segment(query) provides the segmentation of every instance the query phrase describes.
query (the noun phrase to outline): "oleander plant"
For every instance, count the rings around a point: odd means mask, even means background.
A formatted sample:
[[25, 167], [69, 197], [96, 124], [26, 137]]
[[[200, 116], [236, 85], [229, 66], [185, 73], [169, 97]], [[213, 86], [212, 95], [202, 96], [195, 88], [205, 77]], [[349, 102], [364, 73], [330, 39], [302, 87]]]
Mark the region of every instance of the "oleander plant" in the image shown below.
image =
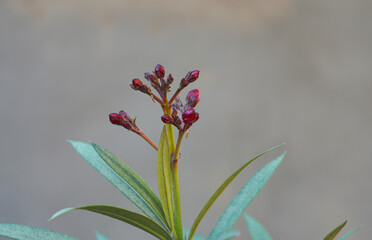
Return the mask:
[[[246, 162], [222, 183], [205, 204], [196, 217], [190, 228], [185, 228], [182, 221], [178, 169], [180, 158], [180, 151], [182, 142], [199, 118], [199, 114], [195, 109], [200, 100], [199, 91], [195, 89], [188, 92], [183, 103], [179, 96], [188, 85], [196, 81], [199, 77], [199, 70], [190, 71], [181, 80], [175, 92], [171, 94], [170, 88], [174, 81], [171, 73], [166, 77], [164, 66], [158, 64], [153, 72], [144, 74], [144, 78], [148, 81], [149, 85], [145, 84], [138, 78], [132, 80], [130, 87], [149, 96], [152, 100], [160, 105], [162, 112], [156, 117], [164, 123], [157, 146], [136, 124], [136, 118], [132, 118], [128, 113], [122, 110], [117, 113], [109, 113], [109, 119], [112, 124], [120, 126], [140, 136], [154, 148], [157, 158], [157, 166], [158, 196], [136, 172], [107, 149], [92, 142], [68, 141], [80, 156], [102, 175], [117, 189], [140, 210], [140, 213], [113, 206], [101, 205], [89, 205], [62, 209], [53, 215], [50, 220], [53, 220], [65, 214], [75, 210], [85, 210], [108, 216], [136, 227], [161, 240], [226, 240], [238, 237], [239, 231], [232, 229], [234, 225], [243, 214], [249, 234], [253, 240], [271, 240], [272, 238], [262, 225], [252, 217], [243, 213], [281, 163], [285, 155], [285, 152], [258, 170], [228, 205], [207, 237], [200, 235], [196, 231], [203, 218], [218, 198], [234, 179], [249, 165], [255, 160], [264, 154], [282, 146], [282, 144], [262, 152]], [[67, 235], [36, 227], [9, 223], [0, 223], [0, 235], [11, 239], [28, 240], [76, 240], [76, 238]], [[322, 239], [329, 240], [334, 239], [347, 222], [345, 221]], [[108, 240], [109, 238], [97, 232], [96, 240]], [[359, 228], [355, 228], [341, 238], [343, 240]]]

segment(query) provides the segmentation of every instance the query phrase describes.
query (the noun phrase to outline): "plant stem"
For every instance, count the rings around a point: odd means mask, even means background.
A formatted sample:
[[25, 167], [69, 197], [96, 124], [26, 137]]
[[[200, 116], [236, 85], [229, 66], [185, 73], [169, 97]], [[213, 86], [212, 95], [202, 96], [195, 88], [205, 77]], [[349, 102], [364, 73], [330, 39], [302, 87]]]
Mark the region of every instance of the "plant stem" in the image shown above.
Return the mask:
[[175, 99], [181, 91], [179, 88], [178, 88], [172, 97], [169, 102], [169, 104], [172, 104]]
[[149, 143], [151, 144], [149, 145], [153, 145], [152, 146], [156, 151], [158, 150], [158, 146], [152, 141], [141, 131], [137, 133], [139, 134], [137, 135], [139, 135]]
[[150, 96], [155, 100], [161, 105], [165, 104], [164, 103], [160, 98], [153, 94]]
[[173, 184], [174, 203], [175, 209], [174, 213], [175, 215], [174, 220], [175, 218], [175, 229], [176, 227], [177, 235], [178, 239], [182, 240], [183, 238], [182, 226], [181, 209], [180, 196], [179, 185], [178, 166], [178, 162], [179, 158], [180, 148], [185, 131], [179, 131], [177, 142], [173, 156], [172, 163], [173, 178], [174, 186]]

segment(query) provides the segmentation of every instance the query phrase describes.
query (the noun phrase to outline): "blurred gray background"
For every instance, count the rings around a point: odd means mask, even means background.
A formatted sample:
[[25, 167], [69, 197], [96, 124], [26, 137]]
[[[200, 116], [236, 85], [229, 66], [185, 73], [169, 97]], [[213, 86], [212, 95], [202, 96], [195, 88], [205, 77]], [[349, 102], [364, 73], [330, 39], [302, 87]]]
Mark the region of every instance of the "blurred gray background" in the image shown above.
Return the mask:
[[[270, 147], [286, 142], [283, 148], [263, 157], [245, 170], [215, 204], [200, 225], [199, 232], [207, 236], [223, 210], [254, 172], [283, 151], [287, 151], [286, 159], [259, 195], [246, 210], [266, 227], [275, 239], [319, 239], [347, 218], [349, 222], [343, 233], [357, 226], [365, 226], [349, 239], [369, 239], [372, 234], [371, 182], [372, 156], [372, 0], [291, 0], [169, 1], [70, 0], [62, 1], [34, 0], [1, 0], [0, 8], [0, 221], [31, 225], [62, 232], [83, 239], [93, 239], [96, 230], [114, 239], [155, 239], [150, 235], [118, 221], [88, 212], [76, 211], [47, 224], [49, 217], [60, 208], [90, 204], [108, 204], [136, 210], [137, 209], [80, 157], [64, 140], [69, 139], [86, 141], [91, 140], [111, 150], [139, 173], [152, 187], [156, 188], [155, 151], [139, 137], [109, 123], [107, 114], [124, 109], [138, 118], [137, 123], [154, 141], [158, 141], [161, 128], [161, 109], [146, 96], [129, 88], [131, 78], [141, 77], [159, 62], [175, 77], [175, 85], [189, 70], [200, 69], [200, 78], [188, 89], [199, 88], [202, 100], [197, 107], [201, 118], [192, 128], [181, 149], [180, 176], [184, 225], [189, 227], [208, 198], [225, 178], [251, 157]], [[242, 219], [234, 226], [241, 231], [240, 239], [250, 239]]]

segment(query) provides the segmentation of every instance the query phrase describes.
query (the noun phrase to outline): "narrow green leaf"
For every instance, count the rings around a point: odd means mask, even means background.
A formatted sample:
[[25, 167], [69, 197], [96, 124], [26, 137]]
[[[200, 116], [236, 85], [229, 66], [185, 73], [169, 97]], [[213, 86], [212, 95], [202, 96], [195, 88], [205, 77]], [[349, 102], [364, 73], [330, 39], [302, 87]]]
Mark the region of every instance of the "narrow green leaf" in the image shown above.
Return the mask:
[[171, 155], [168, 142], [166, 129], [164, 126], [162, 131], [158, 148], [157, 161], [157, 172], [158, 182], [160, 197], [162, 205], [168, 225], [172, 228], [173, 232], [175, 232], [174, 227], [173, 208], [173, 204], [171, 180], [172, 175], [171, 170]]
[[342, 240], [346, 240], [350, 235], [358, 230], [359, 230], [360, 227], [357, 227], [353, 229], [347, 233], [341, 238], [339, 239]]
[[346, 225], [347, 221], [346, 219], [345, 221], [334, 229], [328, 234], [327, 235], [327, 236], [322, 239], [324, 240], [333, 240], [336, 236], [342, 229], [345, 225]]
[[[192, 239], [193, 240], [206, 240], [206, 238], [200, 234], [196, 233], [195, 233]], [[184, 239], [188, 239], [190, 233], [190, 229], [186, 228], [183, 228], [183, 231]]]
[[157, 213], [147, 201], [135, 190], [108, 165], [97, 153], [91, 144], [83, 142], [73, 141], [68, 141], [73, 147], [81, 156], [84, 159], [94, 168], [102, 175], [116, 188], [125, 196], [135, 205], [148, 217], [155, 221], [157, 223], [165, 228], [167, 228], [166, 224], [160, 218]]
[[158, 217], [158, 219], [162, 221], [164, 226], [166, 226], [166, 222], [165, 217], [160, 200], [144, 180], [134, 171], [125, 163], [119, 159], [112, 153], [106, 149], [92, 142], [91, 144], [100, 157], [126, 182], [133, 188], [133, 190], [140, 194], [143, 199], [147, 202], [156, 213]]
[[256, 220], [252, 217], [247, 215], [248, 214], [244, 214], [245, 222], [246, 220], [246, 225], [252, 239], [253, 240], [272, 240], [271, 236], [270, 235], [262, 225]]
[[260, 169], [255, 174], [247, 183], [236, 196], [227, 207], [216, 224], [209, 236], [207, 240], [214, 240], [218, 239], [221, 234], [225, 231], [232, 228], [232, 227], [236, 222], [251, 202], [257, 195], [275, 171], [282, 161], [285, 155], [285, 152], [278, 157]]
[[97, 231], [96, 232], [96, 240], [110, 240], [110, 239]]
[[155, 222], [149, 218], [140, 214], [124, 209], [112, 206], [100, 205], [90, 205], [88, 206], [83, 206], [72, 208], [68, 208], [60, 210], [51, 217], [50, 221], [73, 210], [85, 210], [101, 214], [113, 218], [120, 220], [145, 231], [160, 239], [168, 240], [172, 240], [172, 238], [168, 232], [160, 225]]
[[64, 234], [36, 227], [23, 225], [6, 223], [0, 223], [0, 236], [6, 237], [11, 239], [22, 240], [77, 240], [79, 239]]
[[227, 187], [235, 178], [238, 174], [242, 171], [251, 163], [258, 158], [266, 153], [278, 148], [282, 146], [284, 144], [282, 144], [275, 147], [269, 149], [257, 155], [253, 158], [244, 164], [237, 170], [226, 179], [214, 193], [207, 202], [202, 209], [195, 220], [190, 231], [190, 235], [189, 240], [191, 240], [191, 238], [195, 232], [201, 221], [205, 215], [214, 203], [222, 193]]
[[224, 232], [220, 235], [219, 240], [228, 240], [236, 237], [239, 236], [240, 232], [236, 230], [232, 229], [231, 229], [229, 230], [228, 230]]

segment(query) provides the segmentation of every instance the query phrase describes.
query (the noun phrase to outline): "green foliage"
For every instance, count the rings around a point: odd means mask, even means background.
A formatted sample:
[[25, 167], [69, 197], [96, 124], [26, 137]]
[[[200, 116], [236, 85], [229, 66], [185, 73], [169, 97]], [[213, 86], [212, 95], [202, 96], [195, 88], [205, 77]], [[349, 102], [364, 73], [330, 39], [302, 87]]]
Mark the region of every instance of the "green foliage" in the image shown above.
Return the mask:
[[357, 227], [351, 230], [347, 233], [341, 238], [340, 239], [340, 240], [344, 240], [348, 238], [350, 235], [358, 230], [359, 230], [360, 227]]
[[240, 232], [236, 230], [232, 229], [231, 229], [229, 230], [228, 230], [224, 232], [220, 235], [219, 240], [228, 240], [236, 237], [239, 236]]
[[109, 151], [106, 149], [94, 143], [90, 143], [98, 154], [109, 166], [113, 170], [127, 183], [132, 187], [134, 191], [138, 193], [143, 199], [154, 211], [161, 222], [163, 227], [167, 227], [165, 218], [162, 206], [160, 201], [156, 194], [152, 191], [146, 182], [134, 171], [126, 164]]
[[140, 214], [116, 207], [112, 206], [98, 205], [91, 205], [87, 206], [83, 206], [79, 207], [62, 209], [53, 215], [50, 220], [52, 220], [58, 217], [74, 210], [85, 210], [101, 214], [127, 223], [145, 231], [151, 234], [159, 239], [168, 240], [172, 240], [171, 235], [163, 228], [152, 220]]
[[239, 173], [240, 173], [251, 163], [258, 158], [266, 153], [278, 148], [283, 145], [279, 145], [279, 146], [274, 147], [263, 152], [257, 155], [253, 158], [244, 164], [237, 170], [226, 179], [221, 185], [214, 193], [207, 202], [202, 209], [195, 220], [190, 231], [189, 240], [191, 239], [201, 221], [207, 212], [213, 204], [227, 187], [236, 177]]
[[267, 164], [258, 171], [256, 173], [247, 183], [241, 190], [237, 195], [231, 202], [225, 210], [213, 229], [208, 238], [210, 240], [217, 240], [223, 232], [231, 228], [236, 222], [251, 202], [257, 195], [268, 180], [275, 171], [282, 161], [286, 153], [283, 153], [282, 155]]
[[171, 155], [165, 127], [164, 127], [160, 138], [159, 147], [157, 157], [157, 170], [158, 184], [160, 196], [161, 201], [168, 224], [172, 228], [173, 232], [175, 232], [174, 228], [173, 203], [171, 179]]
[[270, 235], [260, 223], [252, 217], [247, 215], [248, 214], [244, 214], [245, 222], [246, 220], [246, 225], [252, 239], [253, 240], [272, 240], [271, 236]]
[[[153, 209], [150, 203], [149, 203], [142, 197], [140, 193], [135, 190], [126, 180], [118, 175], [98, 154], [92, 145], [88, 143], [73, 141], [69, 141], [73, 147], [81, 156], [85, 160], [118, 189], [119, 191], [133, 203], [148, 217], [153, 220], [160, 225], [166, 228], [166, 226], [158, 215], [156, 210]], [[134, 181], [129, 181], [132, 183]]]
[[11, 239], [22, 240], [79, 240], [79, 239], [60, 233], [44, 229], [31, 226], [21, 225], [18, 224], [0, 223], [0, 236], [6, 237]]
[[334, 229], [328, 234], [327, 235], [327, 236], [322, 239], [324, 240], [333, 240], [335, 237], [342, 229], [345, 225], [346, 225], [347, 221], [346, 219], [345, 221]]
[[96, 232], [96, 240], [111, 240], [109, 238], [98, 232]]

